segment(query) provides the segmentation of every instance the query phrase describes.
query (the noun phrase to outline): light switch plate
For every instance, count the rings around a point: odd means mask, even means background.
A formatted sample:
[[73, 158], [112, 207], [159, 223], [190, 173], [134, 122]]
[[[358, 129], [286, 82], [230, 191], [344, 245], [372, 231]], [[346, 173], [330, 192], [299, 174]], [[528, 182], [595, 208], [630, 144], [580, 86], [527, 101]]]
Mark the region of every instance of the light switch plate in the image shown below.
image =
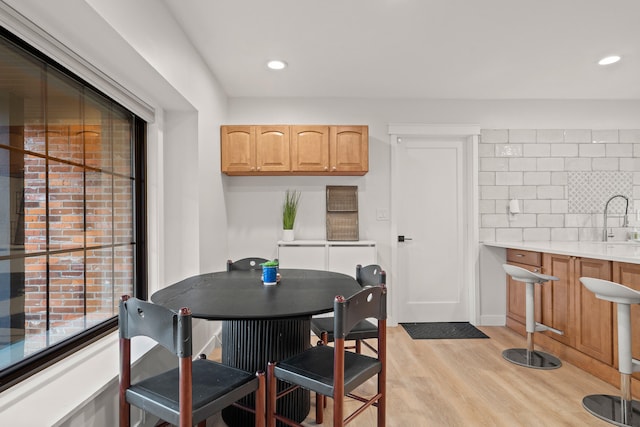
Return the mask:
[[377, 209], [376, 212], [376, 219], [379, 221], [388, 221], [389, 219], [389, 210], [387, 209]]

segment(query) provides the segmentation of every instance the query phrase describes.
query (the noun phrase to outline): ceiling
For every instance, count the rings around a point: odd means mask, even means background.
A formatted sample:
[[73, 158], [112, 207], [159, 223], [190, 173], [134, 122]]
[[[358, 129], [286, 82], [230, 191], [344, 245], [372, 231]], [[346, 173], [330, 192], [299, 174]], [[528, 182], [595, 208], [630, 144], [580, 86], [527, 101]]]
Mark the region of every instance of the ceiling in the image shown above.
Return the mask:
[[[448, 99], [640, 99], [640, 1], [633, 0], [234, 0], [164, 0], [230, 97], [318, 97]], [[281, 72], [269, 71], [264, 64], [274, 57], [286, 61], [289, 66]], [[596, 65], [599, 59], [612, 53], [623, 57], [619, 63], [605, 67]]]

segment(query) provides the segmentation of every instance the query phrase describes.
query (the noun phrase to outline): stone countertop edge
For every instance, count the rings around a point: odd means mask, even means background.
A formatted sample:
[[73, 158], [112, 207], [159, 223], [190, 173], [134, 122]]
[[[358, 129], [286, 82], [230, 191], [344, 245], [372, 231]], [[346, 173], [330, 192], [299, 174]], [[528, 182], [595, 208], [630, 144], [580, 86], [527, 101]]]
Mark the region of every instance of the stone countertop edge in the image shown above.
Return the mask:
[[482, 245], [493, 247], [551, 253], [565, 255], [638, 264], [640, 264], [640, 242], [618, 241], [607, 242], [589, 241], [513, 241], [509, 242], [505, 241], [483, 241]]

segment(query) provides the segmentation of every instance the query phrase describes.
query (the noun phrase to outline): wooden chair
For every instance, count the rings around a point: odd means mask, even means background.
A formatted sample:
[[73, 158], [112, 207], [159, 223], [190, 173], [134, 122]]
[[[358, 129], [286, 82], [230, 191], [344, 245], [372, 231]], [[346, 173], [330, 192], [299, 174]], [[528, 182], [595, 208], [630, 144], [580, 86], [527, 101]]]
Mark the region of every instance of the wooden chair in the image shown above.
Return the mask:
[[256, 257], [250, 257], [248, 258], [244, 258], [236, 261], [228, 260], [227, 263], [227, 271], [240, 270], [244, 271], [255, 270], [260, 270], [261, 268], [260, 264], [268, 261], [267, 259]]
[[[365, 319], [357, 324], [349, 333], [345, 339], [348, 341], [355, 341], [354, 346], [346, 346], [350, 349], [354, 348], [357, 353], [361, 353], [363, 343], [375, 353], [376, 349], [364, 340], [369, 339], [376, 339], [378, 334], [377, 326], [371, 322]], [[356, 267], [356, 279], [362, 287], [375, 286], [386, 285], [386, 273], [379, 265], [375, 264], [368, 265], [364, 267], [359, 264]], [[331, 316], [327, 317], [315, 317], [311, 319], [311, 331], [326, 344], [334, 341], [334, 318]]]
[[[255, 393], [255, 408], [242, 408], [255, 414], [255, 426], [263, 427], [265, 423], [264, 411], [266, 394], [265, 376], [263, 372], [254, 374], [202, 358], [192, 361], [191, 311], [183, 307], [178, 313], [164, 307], [123, 295], [119, 309], [120, 358], [120, 386], [119, 391], [120, 427], [130, 426], [130, 405], [136, 406], [170, 424], [182, 427], [191, 427], [195, 423], [202, 427], [206, 426], [206, 419], [245, 396]], [[178, 357], [179, 366], [168, 371], [131, 384], [131, 353], [130, 349], [131, 339], [137, 336], [145, 336], [153, 339]]]
[[[386, 411], [386, 285], [365, 288], [349, 298], [337, 296], [334, 301], [334, 347], [328, 346], [321, 343], [294, 356], [276, 363], [270, 362], [267, 369], [267, 427], [275, 427], [276, 420], [292, 426], [302, 425], [275, 413], [277, 399], [300, 387], [307, 389], [320, 395], [333, 398], [334, 427], [344, 426], [370, 406], [377, 406], [377, 427], [385, 426]], [[377, 318], [378, 342], [377, 358], [345, 350], [345, 338], [356, 324], [366, 318]], [[377, 392], [372, 396], [364, 397], [361, 392], [356, 393], [356, 389], [368, 380], [377, 376]], [[346, 396], [361, 402], [360, 406], [345, 418], [344, 400]], [[316, 423], [323, 423], [323, 399], [318, 399], [316, 406]], [[277, 380], [285, 381], [285, 387], [278, 393]]]

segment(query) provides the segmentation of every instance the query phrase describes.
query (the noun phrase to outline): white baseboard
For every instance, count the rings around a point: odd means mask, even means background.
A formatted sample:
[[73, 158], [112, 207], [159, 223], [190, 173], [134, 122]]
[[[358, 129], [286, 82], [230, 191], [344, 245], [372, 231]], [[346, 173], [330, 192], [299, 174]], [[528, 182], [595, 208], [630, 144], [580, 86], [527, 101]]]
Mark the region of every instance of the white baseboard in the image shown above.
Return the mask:
[[481, 315], [480, 318], [480, 322], [479, 326], [505, 326], [506, 324], [506, 316], [504, 315]]

